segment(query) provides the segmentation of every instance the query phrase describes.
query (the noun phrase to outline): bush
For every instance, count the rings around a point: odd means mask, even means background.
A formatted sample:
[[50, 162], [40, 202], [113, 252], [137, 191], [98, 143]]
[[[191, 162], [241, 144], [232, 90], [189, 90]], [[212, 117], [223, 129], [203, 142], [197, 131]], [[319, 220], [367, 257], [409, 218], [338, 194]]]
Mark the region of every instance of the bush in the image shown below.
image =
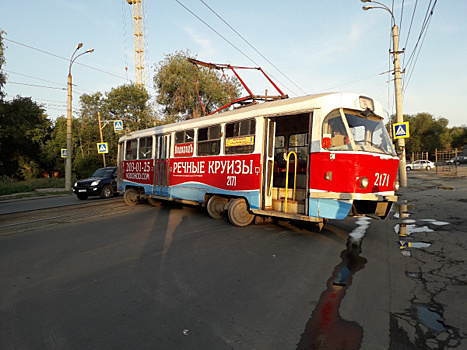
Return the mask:
[[65, 179], [41, 178], [36, 178], [38, 179], [33, 179], [22, 181], [7, 179], [0, 180], [0, 195], [5, 195], [17, 193], [29, 192], [33, 191], [37, 189], [50, 188], [64, 188], [65, 184]]

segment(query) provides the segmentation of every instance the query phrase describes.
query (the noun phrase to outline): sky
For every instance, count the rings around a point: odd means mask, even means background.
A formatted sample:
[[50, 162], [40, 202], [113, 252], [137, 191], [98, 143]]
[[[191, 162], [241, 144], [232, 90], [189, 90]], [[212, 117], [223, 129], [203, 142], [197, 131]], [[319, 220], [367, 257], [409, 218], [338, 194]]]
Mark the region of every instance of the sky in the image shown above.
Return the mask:
[[[363, 3], [358, 0], [315, 1], [239, 0], [233, 1], [195, 0], [143, 0], [146, 86], [153, 97], [156, 93], [152, 82], [155, 66], [168, 54], [188, 50], [201, 61], [263, 68], [289, 97], [332, 91], [359, 93], [382, 102], [388, 116], [395, 114], [393, 74], [388, 73], [393, 67], [390, 53], [392, 16], [383, 9], [362, 10]], [[0, 0], [0, 29], [4, 31], [7, 83], [4, 89], [9, 100], [17, 96], [28, 97], [42, 105], [50, 119], [66, 115], [67, 81], [70, 59], [78, 43], [84, 43], [78, 54], [92, 47], [95, 51], [79, 57], [72, 65], [74, 116], [79, 112], [79, 98], [82, 94], [105, 93], [116, 87], [135, 81], [133, 34], [131, 7], [126, 0]], [[379, 0], [391, 8], [400, 31], [400, 48], [405, 50], [401, 57], [403, 76], [403, 113], [412, 115], [424, 112], [449, 120], [449, 127], [467, 125], [467, 113], [464, 105], [467, 94], [467, 0]], [[243, 76], [255, 94], [261, 94], [267, 89], [269, 94], [274, 94], [273, 87], [256, 72], [249, 72]], [[420, 35], [427, 12], [435, 4], [434, 10], [425, 31]]]

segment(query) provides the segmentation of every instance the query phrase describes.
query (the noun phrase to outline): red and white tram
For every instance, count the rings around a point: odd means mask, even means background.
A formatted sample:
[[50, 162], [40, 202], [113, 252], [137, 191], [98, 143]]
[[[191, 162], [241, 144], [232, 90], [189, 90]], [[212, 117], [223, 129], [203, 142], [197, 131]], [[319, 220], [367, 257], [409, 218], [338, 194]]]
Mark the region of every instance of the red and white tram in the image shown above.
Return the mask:
[[368, 97], [347, 93], [327, 93], [262, 103], [213, 115], [134, 132], [119, 139], [118, 164], [118, 186], [127, 204], [134, 205], [143, 200], [147, 200], [154, 205], [165, 200], [204, 206], [214, 219], [226, 214], [234, 225], [243, 226], [250, 224], [255, 217], [273, 217], [311, 221], [321, 225], [328, 219], [344, 219], [348, 214], [386, 217], [396, 197], [394, 192], [398, 189], [397, 174], [399, 161], [383, 122], [381, 105]]

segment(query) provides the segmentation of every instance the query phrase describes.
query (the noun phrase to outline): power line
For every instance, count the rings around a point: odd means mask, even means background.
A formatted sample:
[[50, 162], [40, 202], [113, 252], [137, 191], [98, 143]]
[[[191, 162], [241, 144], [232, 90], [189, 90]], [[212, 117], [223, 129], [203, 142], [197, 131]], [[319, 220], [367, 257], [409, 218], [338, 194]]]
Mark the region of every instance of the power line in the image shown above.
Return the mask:
[[8, 84], [25, 85], [23, 86], [35, 87], [46, 88], [50, 89], [63, 90], [67, 90], [67, 88], [66, 87], [62, 88], [46, 86], [42, 85], [32, 84], [25, 83], [15, 82], [8, 81]]
[[[407, 62], [407, 67], [411, 66], [410, 70], [410, 74], [406, 80], [407, 81], [404, 85], [404, 90], [406, 89], [409, 83], [416, 65], [424, 41], [426, 37], [427, 31], [432, 18], [433, 17], [434, 9], [437, 3], [437, 0], [434, 1], [431, 7], [432, 0], [430, 2], [428, 5], [424, 20], [422, 25], [418, 39], [414, 48]], [[406, 68], [406, 72], [407, 70], [410, 68]], [[415, 58], [414, 62], [412, 60]], [[419, 46], [420, 43], [420, 48]]]
[[[174, 0], [187, 11], [200, 21], [220, 37], [239, 52], [249, 60], [255, 65], [259, 67], [260, 65], [256, 62], [250, 57], [236, 46], [230, 41], [217, 31], [211, 26], [192, 11], [178, 0]], [[292, 90], [285, 85], [285, 84], [281, 83], [284, 87], [285, 86], [287, 89]], [[272, 78], [278, 81], [275, 77], [269, 74]]]
[[202, 0], [199, 0], [212, 12], [223, 22], [236, 34], [245, 42], [257, 53], [264, 59], [274, 68], [281, 74], [290, 82], [297, 88], [301, 91], [306, 95], [307, 93], [296, 84], [286, 75], [257, 49], [246, 39], [236, 30], [228, 23], [214, 10]]
[[[36, 51], [67, 61], [67, 62], [71, 61], [67, 58], [51, 53], [44, 50], [33, 47], [29, 45], [24, 44], [11, 39], [5, 38], [2, 39], [16, 44]], [[127, 80], [125, 77], [122, 77], [112, 73], [84, 64], [83, 64], [79, 62], [73, 62], [76, 64], [96, 71], [109, 75], [116, 77], [120, 79]]]

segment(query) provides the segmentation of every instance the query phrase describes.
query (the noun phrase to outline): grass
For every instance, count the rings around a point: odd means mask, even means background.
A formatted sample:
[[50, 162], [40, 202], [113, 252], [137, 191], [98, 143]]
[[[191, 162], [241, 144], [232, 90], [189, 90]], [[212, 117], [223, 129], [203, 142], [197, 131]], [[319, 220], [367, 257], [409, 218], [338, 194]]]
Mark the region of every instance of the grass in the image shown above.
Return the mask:
[[38, 189], [55, 188], [65, 188], [65, 179], [41, 178], [37, 179], [33, 179], [21, 181], [11, 180], [0, 180], [0, 195], [9, 195], [19, 193], [32, 192]]

